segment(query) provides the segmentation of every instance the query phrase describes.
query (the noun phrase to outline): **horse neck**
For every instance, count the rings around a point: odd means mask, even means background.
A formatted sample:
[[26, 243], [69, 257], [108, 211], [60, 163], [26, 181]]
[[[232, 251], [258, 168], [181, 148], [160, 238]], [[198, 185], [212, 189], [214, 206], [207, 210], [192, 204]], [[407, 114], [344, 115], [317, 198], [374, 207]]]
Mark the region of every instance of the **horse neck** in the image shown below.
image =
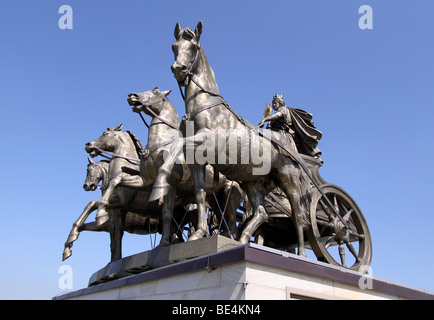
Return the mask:
[[[201, 47], [199, 53], [197, 65], [194, 69], [193, 74], [195, 81], [203, 88], [208, 91], [215, 93], [219, 93], [219, 89], [216, 81], [214, 73], [209, 63], [203, 47]], [[196, 95], [199, 91], [203, 90], [195, 84], [191, 80], [187, 87], [186, 92], [186, 101], [190, 101], [186, 104], [187, 109], [193, 109], [203, 104], [206, 100], [211, 97], [207, 94], [202, 94]], [[200, 103], [189, 103], [194, 101], [198, 102]], [[187, 110], [188, 113], [194, 110]]]
[[[148, 135], [148, 148], [152, 149], [155, 145], [168, 141], [171, 136], [173, 129], [163, 122], [158, 118], [154, 117], [151, 122]], [[162, 104], [159, 108], [160, 111], [158, 115], [161, 118], [168, 121], [170, 123], [179, 126], [179, 119], [178, 114], [170, 101], [166, 98], [162, 103]], [[170, 137], [167, 136], [170, 132]]]
[[123, 166], [136, 167], [131, 162], [121, 157], [126, 157], [130, 158], [139, 159], [136, 147], [132, 139], [129, 134], [125, 131], [121, 131], [121, 137], [119, 137], [119, 140], [113, 151], [114, 154], [120, 156], [114, 156], [110, 162], [108, 173], [109, 177], [121, 170], [122, 165]]
[[102, 182], [103, 186], [105, 182], [108, 182], [108, 176], [109, 162], [105, 161], [100, 161], [99, 163], [98, 161], [98, 166], [99, 170], [98, 177]]
[[99, 164], [99, 174], [101, 178], [100, 180], [102, 185], [101, 192], [103, 196], [107, 188], [107, 186], [110, 180], [109, 173], [110, 162], [106, 161], [101, 161], [97, 164]]

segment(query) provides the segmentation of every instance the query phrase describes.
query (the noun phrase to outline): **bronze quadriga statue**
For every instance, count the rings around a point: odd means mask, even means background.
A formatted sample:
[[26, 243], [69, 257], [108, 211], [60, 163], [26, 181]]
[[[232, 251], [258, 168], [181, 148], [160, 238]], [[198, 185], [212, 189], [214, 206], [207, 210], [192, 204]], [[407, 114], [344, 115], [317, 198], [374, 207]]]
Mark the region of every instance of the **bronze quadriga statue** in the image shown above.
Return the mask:
[[[180, 232], [189, 228], [189, 242], [214, 233], [222, 233], [244, 243], [253, 242], [306, 256], [306, 249], [312, 249], [318, 260], [360, 271], [371, 262], [372, 248], [370, 233], [363, 214], [353, 199], [342, 189], [325, 181], [319, 174], [319, 168], [322, 164], [321, 153], [317, 146], [322, 134], [314, 125], [311, 114], [303, 110], [286, 107], [282, 95], [276, 94], [273, 100], [274, 115], [268, 106], [258, 127], [252, 125], [231, 108], [220, 93], [215, 76], [200, 42], [203, 26], [199, 21], [194, 31], [189, 28], [182, 29], [177, 23], [174, 34], [176, 41], [171, 45], [176, 60], [171, 67], [185, 102], [185, 114], [180, 122], [177, 113], [167, 97], [170, 91], [162, 92], [157, 88], [141, 93], [131, 93], [127, 99], [134, 112], [143, 112], [152, 117], [146, 149], [142, 148], [137, 138], [119, 127], [106, 130], [102, 136], [86, 145], [86, 150], [92, 157], [104, 152], [112, 155], [112, 159], [106, 167], [108, 178], [102, 198], [88, 205], [79, 219], [74, 225], [65, 247], [64, 258], [69, 256], [71, 247], [90, 212], [98, 209], [94, 228], [102, 228], [108, 223], [113, 225], [112, 261], [121, 258], [120, 243], [127, 211], [123, 192], [136, 192], [129, 199], [146, 203], [133, 214], [157, 220], [162, 237], [160, 245], [164, 246], [183, 240]], [[262, 129], [266, 122], [270, 122], [267, 129]], [[184, 209], [193, 205], [195, 210]], [[134, 200], [138, 195], [142, 200]]]

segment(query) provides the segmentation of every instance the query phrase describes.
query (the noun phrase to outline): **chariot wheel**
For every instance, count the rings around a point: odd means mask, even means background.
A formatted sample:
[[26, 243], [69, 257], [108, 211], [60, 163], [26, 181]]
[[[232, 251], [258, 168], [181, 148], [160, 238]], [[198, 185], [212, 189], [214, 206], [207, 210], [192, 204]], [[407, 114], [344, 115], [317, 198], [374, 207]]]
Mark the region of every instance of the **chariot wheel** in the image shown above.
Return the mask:
[[[308, 234], [311, 246], [318, 260], [357, 271], [366, 271], [371, 262], [372, 254], [372, 245], [370, 233], [365, 219], [361, 211], [355, 201], [342, 189], [334, 185], [328, 184], [324, 184], [319, 186], [329, 201], [328, 202], [318, 190], [313, 194], [310, 209], [310, 215], [311, 225], [308, 231]], [[330, 208], [330, 203], [335, 209]], [[347, 222], [347, 227], [343, 223]], [[335, 212], [339, 213], [340, 217]]]

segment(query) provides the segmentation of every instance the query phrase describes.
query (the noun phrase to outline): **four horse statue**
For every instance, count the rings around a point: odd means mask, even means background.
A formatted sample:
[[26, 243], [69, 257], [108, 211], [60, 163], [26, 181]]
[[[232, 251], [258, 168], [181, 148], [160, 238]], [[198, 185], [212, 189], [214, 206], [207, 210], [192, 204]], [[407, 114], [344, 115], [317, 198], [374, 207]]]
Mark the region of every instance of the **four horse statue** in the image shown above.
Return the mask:
[[[172, 46], [175, 60], [171, 67], [185, 103], [185, 114], [180, 122], [177, 112], [168, 98], [170, 91], [160, 91], [157, 87], [146, 92], [129, 94], [127, 102], [137, 114], [143, 112], [152, 118], [149, 128], [147, 146], [143, 148], [138, 138], [130, 131], [122, 130], [122, 124], [114, 128], [108, 128], [101, 136], [85, 145], [85, 150], [91, 157], [110, 155], [112, 159], [95, 162], [89, 158], [86, 181], [83, 187], [86, 191], [95, 190], [102, 180], [102, 198], [89, 203], [73, 226], [65, 245], [63, 259], [70, 257], [72, 244], [83, 230], [110, 232], [112, 261], [121, 259], [123, 231], [144, 234], [161, 232], [160, 246], [166, 246], [183, 240], [183, 232], [188, 223], [188, 242], [216, 233], [226, 235], [244, 244], [253, 240], [260, 244], [268, 243], [286, 247], [292, 253], [296, 247], [299, 255], [305, 256], [305, 240], [308, 235], [311, 248], [319, 260], [345, 266], [345, 244], [355, 259], [354, 270], [358, 270], [362, 264], [370, 264], [371, 248], [369, 232], [364, 218], [354, 201], [341, 188], [326, 183], [317, 172], [322, 160], [299, 153], [293, 141], [277, 130], [264, 129], [254, 126], [232, 109], [220, 93], [215, 76], [200, 40], [204, 26], [200, 20], [194, 31], [176, 24], [174, 32], [175, 40]], [[339, 246], [340, 264], [329, 253], [329, 246]], [[277, 225], [286, 233], [291, 229], [291, 240], [272, 229]], [[94, 223], [85, 223], [89, 214], [98, 209]], [[240, 219], [237, 209], [244, 207], [244, 214]], [[282, 215], [292, 225], [281, 224]], [[358, 242], [359, 252], [353, 247], [352, 242]]]

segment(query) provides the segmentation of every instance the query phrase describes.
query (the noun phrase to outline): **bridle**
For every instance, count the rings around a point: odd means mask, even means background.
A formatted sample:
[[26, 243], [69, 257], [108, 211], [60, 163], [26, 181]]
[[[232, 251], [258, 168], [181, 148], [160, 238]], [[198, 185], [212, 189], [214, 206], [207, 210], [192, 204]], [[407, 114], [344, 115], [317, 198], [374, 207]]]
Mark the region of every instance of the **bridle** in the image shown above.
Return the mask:
[[[156, 118], [168, 126], [175, 130], [179, 130], [179, 127], [164, 119], [155, 113], [149, 106], [150, 105], [152, 105], [158, 102], [164, 102], [165, 100], [165, 98], [161, 96], [160, 97], [161, 100], [159, 101], [156, 100], [151, 102], [146, 105], [143, 104], [143, 105], [148, 112], [150, 113]], [[149, 126], [144, 119], [140, 113], [139, 113], [143, 120], [149, 129]]]
[[190, 83], [191, 82], [192, 82], [197, 86], [199, 87], [201, 91], [210, 95], [213, 96], [222, 98], [224, 100], [223, 96], [221, 94], [217, 93], [211, 91], [206, 89], [201, 85], [198, 82], [195, 78], [193, 71], [193, 69], [198, 60], [199, 55], [201, 48], [200, 44], [198, 42], [197, 46], [198, 45], [197, 51], [195, 57], [192, 62], [186, 73], [186, 76], [183, 81], [177, 81], [180, 92], [183, 99], [185, 102], [185, 95], [183, 91], [182, 90], [182, 83], [188, 82], [187, 83], [186, 87], [188, 87]]
[[[92, 163], [88, 165], [88, 169], [89, 171], [89, 166], [91, 166], [92, 173], [91, 178], [96, 179], [98, 180], [96, 181], [103, 181], [103, 184], [99, 184], [97, 183], [95, 184], [97, 188], [101, 189], [103, 192], [107, 187], [109, 182], [107, 178], [107, 171], [102, 165], [101, 167], [101, 162], [99, 163]], [[88, 174], [89, 176], [89, 172], [88, 170]]]

